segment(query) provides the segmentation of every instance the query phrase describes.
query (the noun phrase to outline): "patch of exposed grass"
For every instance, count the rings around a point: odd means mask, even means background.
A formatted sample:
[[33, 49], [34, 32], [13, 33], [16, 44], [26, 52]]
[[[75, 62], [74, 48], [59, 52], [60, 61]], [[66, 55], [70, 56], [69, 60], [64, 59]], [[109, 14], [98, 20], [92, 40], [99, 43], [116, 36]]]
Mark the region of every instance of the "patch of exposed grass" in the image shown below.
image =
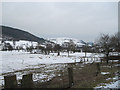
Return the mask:
[[[116, 67], [113, 65], [111, 69], [110, 63], [110, 65], [107, 65], [106, 62], [102, 62], [104, 63], [100, 64], [100, 72], [96, 77], [97, 68], [96, 63], [90, 64], [85, 64], [83, 68], [82, 66], [83, 66], [81, 63], [73, 64], [70, 66], [69, 65], [65, 68], [63, 72], [62, 75], [58, 76], [57, 74], [61, 74], [59, 71], [56, 73], [56, 77], [55, 77], [51, 80], [47, 82], [43, 83], [39, 83], [37, 86], [36, 84], [37, 88], [43, 88], [45, 85], [45, 88], [67, 88], [69, 84], [68, 75], [68, 73], [67, 68], [69, 67], [73, 67], [74, 85], [73, 84], [72, 88], [93, 88], [97, 86], [98, 84], [102, 83], [102, 85], [106, 85], [103, 83], [109, 83], [113, 81], [112, 77], [113, 78], [114, 77], [116, 76], [115, 72], [117, 72], [120, 67]], [[101, 72], [109, 72], [109, 74], [102, 75]], [[111, 79], [107, 80], [105, 80], [109, 78], [111, 78]], [[114, 64], [116, 64], [115, 62]], [[104, 67], [106, 66], [108, 67]], [[110, 66], [109, 68], [108, 66]]]
[[103, 66], [106, 64], [101, 64], [101, 66], [100, 70], [102, 71], [100, 72], [110, 72], [110, 74], [106, 74], [104, 75], [100, 74], [96, 76], [95, 77], [96, 70], [97, 72], [96, 65], [95, 64], [89, 65], [91, 64], [86, 64], [88, 65], [84, 65], [86, 66], [80, 71], [75, 70], [75, 72], [80, 73], [79, 77], [75, 77], [77, 76], [74, 77], [78, 79], [76, 79], [77, 81], [80, 77], [81, 81], [80, 79], [78, 83], [76, 80], [76, 85], [75, 85], [72, 87], [79, 88], [84, 88], [84, 87], [88, 88], [92, 88], [96, 86], [101, 83], [109, 83], [113, 81], [112, 79], [108, 80], [105, 79], [109, 78], [113, 78], [115, 76], [115, 72], [119, 71], [118, 70], [118, 67], [111, 67], [113, 68], [106, 67], [102, 67]]

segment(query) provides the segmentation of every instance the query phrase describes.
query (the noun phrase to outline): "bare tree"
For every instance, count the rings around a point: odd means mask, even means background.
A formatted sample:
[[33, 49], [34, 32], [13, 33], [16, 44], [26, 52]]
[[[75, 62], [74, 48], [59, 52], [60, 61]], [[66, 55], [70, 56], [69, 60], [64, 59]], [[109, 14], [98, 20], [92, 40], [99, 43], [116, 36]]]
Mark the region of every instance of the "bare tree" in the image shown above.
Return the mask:
[[109, 54], [111, 50], [111, 39], [109, 35], [107, 34], [101, 34], [100, 38], [98, 39], [96, 43], [99, 47], [99, 51], [103, 53], [104, 53], [105, 57], [106, 55], [106, 59], [107, 65], [108, 63], [109, 57], [108, 59], [109, 55]]
[[119, 33], [114, 34], [113, 37], [112, 35], [110, 40], [111, 42], [112, 49], [114, 52], [118, 52], [118, 56], [119, 55], [120, 49], [120, 42]]
[[56, 44], [53, 49], [54, 49], [54, 51], [58, 53], [57, 56], [59, 56], [60, 55], [61, 47], [59, 44]]
[[89, 47], [87, 43], [83, 46], [83, 49], [85, 53], [85, 58], [87, 56], [87, 52]]
[[32, 44], [29, 48], [30, 53], [32, 53], [32, 52], [34, 48]]
[[13, 40], [13, 48], [15, 51], [16, 42], [17, 41]]
[[68, 42], [67, 43], [66, 47], [67, 45], [66, 49], [67, 47], [68, 57], [70, 52], [70, 51], [75, 52], [75, 50], [76, 44], [71, 40]]
[[37, 49], [37, 53], [41, 53], [39, 52], [43, 53], [44, 47], [42, 46], [41, 45], [39, 42], [35, 48]]

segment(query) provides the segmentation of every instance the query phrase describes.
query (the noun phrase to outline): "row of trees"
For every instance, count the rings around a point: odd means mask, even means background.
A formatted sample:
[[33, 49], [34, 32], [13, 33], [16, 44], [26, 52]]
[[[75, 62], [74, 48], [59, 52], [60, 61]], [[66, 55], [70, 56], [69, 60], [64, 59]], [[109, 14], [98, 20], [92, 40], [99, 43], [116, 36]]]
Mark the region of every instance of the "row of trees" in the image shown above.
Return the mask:
[[113, 35], [105, 34], [101, 34], [99, 38], [96, 40], [95, 47], [95, 51], [98, 53], [102, 53], [106, 56], [106, 60], [108, 64], [109, 56], [110, 52], [118, 52], [118, 56], [119, 55], [120, 49], [120, 36], [119, 38], [120, 32], [119, 32]]
[[[64, 44], [60, 46], [59, 44], [55, 44], [47, 43], [44, 45], [46, 47], [41, 46], [38, 42], [38, 45], [35, 47], [31, 46], [26, 48], [26, 51], [31, 52], [36, 49], [36, 50], [40, 50], [43, 54], [48, 55], [51, 51], [51, 53], [54, 52], [59, 54], [57, 54], [59, 57], [61, 51], [62, 52], [68, 52], [68, 57], [69, 55], [69, 53], [72, 52], [81, 51], [78, 49], [82, 49], [83, 51], [84, 53], [85, 51], [85, 58], [87, 53], [87, 52], [96, 53], [102, 53], [106, 56], [106, 60], [108, 64], [109, 56], [110, 52], [118, 52], [119, 55], [120, 49], [120, 34], [119, 32], [113, 35], [105, 34], [101, 34], [99, 38], [97, 39], [92, 47], [87, 44], [87, 43], [83, 46], [78, 48], [76, 44], [71, 40], [69, 41], [71, 42], [64, 43]], [[5, 46], [6, 47], [8, 48], [3, 48], [3, 49], [7, 50], [11, 50], [10, 51], [14, 49], [14, 47], [13, 47], [8, 43], [6, 43]], [[22, 48], [18, 47], [20, 48], [15, 47], [19, 50], [19, 49], [21, 50], [24, 48], [20, 47]]]
[[47, 47], [44, 48], [39, 45], [38, 44], [37, 49], [42, 51], [42, 53], [44, 53], [46, 55], [50, 53], [50, 52], [53, 53], [53, 52], [58, 53], [57, 56], [61, 55], [60, 54], [60, 52], [66, 52], [64, 51], [68, 52], [68, 57], [69, 55], [69, 53], [70, 51], [75, 52], [75, 45], [73, 45], [73, 44], [69, 42], [70, 43], [67, 43], [66, 47], [61, 46], [58, 44], [50, 45], [52, 44], [48, 44], [44, 45]]

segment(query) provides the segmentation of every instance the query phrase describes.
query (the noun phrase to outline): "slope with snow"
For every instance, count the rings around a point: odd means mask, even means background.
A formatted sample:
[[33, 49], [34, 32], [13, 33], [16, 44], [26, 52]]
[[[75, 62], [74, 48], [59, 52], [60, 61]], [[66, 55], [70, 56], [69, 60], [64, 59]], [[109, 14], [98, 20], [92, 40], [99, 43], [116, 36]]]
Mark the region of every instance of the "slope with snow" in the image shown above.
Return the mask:
[[12, 47], [16, 48], [17, 47], [21, 47], [25, 49], [28, 47], [32, 46], [35, 47], [38, 45], [38, 42], [30, 41], [22, 40], [18, 40], [20, 41], [4, 41], [5, 43], [9, 43]]
[[57, 44], [60, 44], [61, 45], [66, 42], [70, 42], [71, 39], [76, 45], [81, 46], [86, 45], [82, 43], [81, 44], [81, 40], [70, 38], [62, 37], [60, 38], [51, 38], [47, 40], [51, 40], [49, 41], [53, 42]]

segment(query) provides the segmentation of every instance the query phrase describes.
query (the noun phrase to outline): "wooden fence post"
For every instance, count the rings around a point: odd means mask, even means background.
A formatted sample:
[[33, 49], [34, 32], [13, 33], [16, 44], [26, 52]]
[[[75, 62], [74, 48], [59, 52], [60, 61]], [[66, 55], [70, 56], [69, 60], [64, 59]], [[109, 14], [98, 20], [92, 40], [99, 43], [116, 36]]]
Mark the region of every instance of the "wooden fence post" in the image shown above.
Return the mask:
[[84, 57], [84, 61], [85, 63], [85, 59]]
[[87, 61], [88, 63], [88, 59], [87, 57]]
[[75, 58], [75, 62], [76, 64], [76, 60]]
[[101, 62], [102, 65], [102, 62], [103, 58], [100, 58]]
[[64, 87], [64, 79], [63, 72], [64, 71], [60, 70], [62, 82], [62, 87]]
[[26, 74], [28, 75], [23, 75], [21, 85], [22, 88], [33, 88], [33, 83], [32, 74]]
[[99, 60], [97, 56], [97, 62]]
[[82, 62], [82, 58], [80, 58], [80, 62]]
[[71, 68], [68, 68], [68, 72], [69, 82], [69, 87], [72, 87], [73, 83], [74, 85], [73, 78], [73, 68], [69, 67]]
[[93, 58], [91, 56], [91, 61], [93, 61]]
[[98, 63], [96, 63], [97, 70], [96, 73], [96, 77], [100, 72], [100, 64]]
[[18, 86], [17, 82], [16, 75], [7, 75], [9, 76], [4, 76], [5, 88], [17, 88]]

